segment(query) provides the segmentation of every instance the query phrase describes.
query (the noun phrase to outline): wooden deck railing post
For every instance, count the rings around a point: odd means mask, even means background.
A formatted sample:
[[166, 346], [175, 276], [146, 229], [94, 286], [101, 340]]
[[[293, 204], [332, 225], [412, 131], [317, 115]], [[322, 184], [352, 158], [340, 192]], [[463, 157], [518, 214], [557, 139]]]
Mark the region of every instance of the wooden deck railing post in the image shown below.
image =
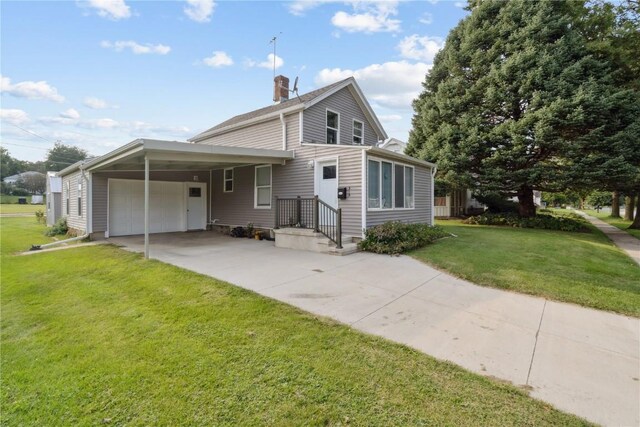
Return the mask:
[[336, 245], [337, 249], [342, 249], [342, 209], [338, 207], [337, 211], [336, 226]]
[[319, 232], [319, 199], [317, 195], [313, 197], [313, 227], [315, 232]]

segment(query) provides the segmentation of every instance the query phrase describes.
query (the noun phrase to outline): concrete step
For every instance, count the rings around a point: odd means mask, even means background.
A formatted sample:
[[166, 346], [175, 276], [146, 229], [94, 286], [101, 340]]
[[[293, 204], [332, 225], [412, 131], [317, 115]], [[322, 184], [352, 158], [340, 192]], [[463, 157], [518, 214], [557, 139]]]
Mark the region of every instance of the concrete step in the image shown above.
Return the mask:
[[337, 249], [335, 243], [322, 234], [309, 229], [290, 228], [274, 229], [276, 247], [303, 250], [338, 255], [346, 255], [357, 252], [358, 248], [355, 237], [351, 236], [343, 236], [343, 248]]

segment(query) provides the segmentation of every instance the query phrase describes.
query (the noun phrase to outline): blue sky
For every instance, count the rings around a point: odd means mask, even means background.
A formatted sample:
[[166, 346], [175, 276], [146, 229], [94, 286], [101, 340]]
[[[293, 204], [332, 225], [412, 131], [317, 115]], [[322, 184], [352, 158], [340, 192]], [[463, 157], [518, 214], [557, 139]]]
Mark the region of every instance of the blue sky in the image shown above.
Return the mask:
[[421, 90], [420, 85], [449, 31], [467, 13], [457, 1], [321, 1], [261, 2], [196, 0], [176, 1], [91, 0], [87, 1], [1, 1], [1, 143], [15, 158], [40, 161], [56, 140], [81, 147], [98, 156], [141, 136], [181, 141], [232, 116], [271, 104], [273, 79], [271, 37], [277, 36], [277, 72], [293, 79], [298, 75], [300, 94], [354, 74], [389, 135], [406, 141], [410, 127], [411, 101]]

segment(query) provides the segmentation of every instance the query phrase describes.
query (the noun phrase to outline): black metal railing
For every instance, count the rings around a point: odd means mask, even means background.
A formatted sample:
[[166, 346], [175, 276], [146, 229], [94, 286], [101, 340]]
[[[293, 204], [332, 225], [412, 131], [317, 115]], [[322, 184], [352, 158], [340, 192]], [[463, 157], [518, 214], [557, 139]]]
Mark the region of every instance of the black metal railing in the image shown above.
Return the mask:
[[321, 200], [316, 196], [312, 198], [303, 198], [299, 196], [295, 198], [280, 198], [276, 197], [275, 222], [275, 228], [288, 227], [311, 229], [317, 232], [321, 233], [335, 243], [338, 249], [342, 249], [342, 213], [340, 208], [336, 209]]

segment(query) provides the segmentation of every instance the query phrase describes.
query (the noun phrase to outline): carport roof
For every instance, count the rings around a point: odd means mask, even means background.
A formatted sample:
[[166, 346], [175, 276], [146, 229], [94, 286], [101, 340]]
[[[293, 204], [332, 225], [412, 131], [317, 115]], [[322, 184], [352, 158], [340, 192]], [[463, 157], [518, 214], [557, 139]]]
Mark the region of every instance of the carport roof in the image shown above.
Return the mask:
[[220, 168], [231, 166], [258, 164], [283, 164], [287, 160], [294, 158], [294, 151], [261, 149], [199, 144], [194, 144], [185, 142], [144, 139], [136, 139], [130, 143], [101, 156], [79, 162], [66, 168], [59, 172], [57, 176], [64, 176], [80, 169], [89, 171], [110, 170], [144, 170], [145, 158], [149, 159], [151, 167], [155, 170], [198, 170]]

